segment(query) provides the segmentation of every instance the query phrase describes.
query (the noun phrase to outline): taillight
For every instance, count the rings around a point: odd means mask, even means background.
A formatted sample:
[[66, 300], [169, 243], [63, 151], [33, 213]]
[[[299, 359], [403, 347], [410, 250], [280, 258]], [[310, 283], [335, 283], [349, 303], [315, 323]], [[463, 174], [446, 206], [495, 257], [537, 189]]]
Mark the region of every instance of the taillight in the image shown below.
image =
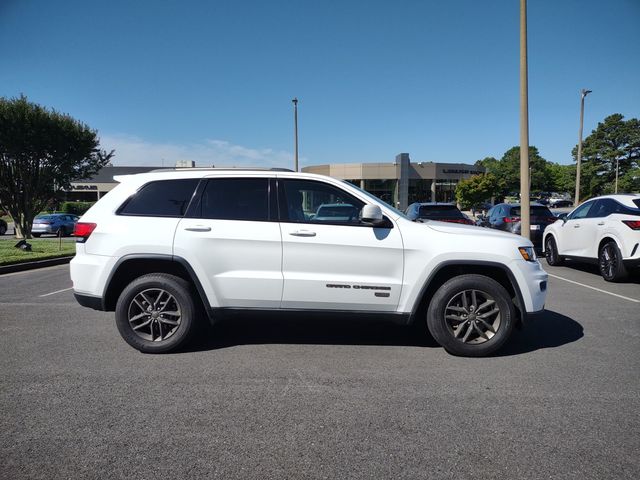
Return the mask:
[[92, 223], [77, 222], [75, 226], [73, 235], [76, 237], [76, 243], [84, 243], [89, 237], [94, 230], [98, 224]]
[[504, 217], [503, 220], [506, 223], [516, 223], [521, 221], [521, 218], [519, 217]]
[[623, 220], [623, 224], [624, 223], [630, 228], [633, 230], [640, 230], [640, 220]]

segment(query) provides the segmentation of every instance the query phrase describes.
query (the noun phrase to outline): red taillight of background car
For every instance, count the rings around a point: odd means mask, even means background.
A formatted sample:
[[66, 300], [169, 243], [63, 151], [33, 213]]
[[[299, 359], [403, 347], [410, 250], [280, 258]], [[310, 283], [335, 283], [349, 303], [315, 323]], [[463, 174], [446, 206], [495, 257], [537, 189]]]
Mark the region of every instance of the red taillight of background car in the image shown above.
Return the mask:
[[521, 221], [521, 218], [519, 217], [504, 217], [503, 220], [506, 223], [516, 223]]
[[630, 228], [633, 230], [640, 230], [640, 220], [623, 220], [623, 224], [624, 223]]
[[86, 241], [97, 226], [97, 224], [93, 223], [78, 222], [75, 226], [73, 235], [76, 237], [76, 243], [82, 243], [86, 242]]

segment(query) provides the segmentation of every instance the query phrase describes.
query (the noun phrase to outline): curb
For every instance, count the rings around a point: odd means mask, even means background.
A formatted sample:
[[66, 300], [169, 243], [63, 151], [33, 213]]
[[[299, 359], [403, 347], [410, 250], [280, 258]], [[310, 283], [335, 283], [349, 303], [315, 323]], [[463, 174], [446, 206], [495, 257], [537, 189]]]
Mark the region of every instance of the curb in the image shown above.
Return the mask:
[[54, 258], [8, 265], [0, 266], [0, 275], [17, 272], [53, 266], [69, 263], [74, 256], [58, 257]]

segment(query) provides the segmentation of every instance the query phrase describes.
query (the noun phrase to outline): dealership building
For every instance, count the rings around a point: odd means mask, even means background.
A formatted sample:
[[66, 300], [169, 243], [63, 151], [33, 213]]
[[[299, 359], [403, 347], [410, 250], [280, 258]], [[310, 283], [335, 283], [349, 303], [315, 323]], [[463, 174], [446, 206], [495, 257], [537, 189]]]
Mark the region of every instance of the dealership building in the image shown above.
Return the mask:
[[411, 203], [422, 201], [454, 202], [457, 183], [461, 180], [486, 171], [483, 167], [470, 164], [423, 162], [411, 162], [408, 153], [397, 154], [395, 162], [383, 163], [329, 164], [303, 167], [304, 172], [321, 174], [344, 180], [354, 184], [380, 198], [384, 201], [403, 210]]
[[[411, 203], [419, 201], [455, 202], [455, 189], [460, 180], [485, 171], [483, 167], [469, 164], [424, 162], [411, 162], [408, 153], [398, 154], [394, 162], [382, 163], [330, 164], [303, 167], [303, 172], [320, 174], [347, 181], [360, 187], [386, 202], [403, 210]], [[66, 199], [74, 201], [97, 201], [117, 185], [114, 176], [142, 173], [161, 168], [157, 166], [140, 167], [130, 166], [106, 166], [91, 178], [73, 182], [70, 190], [66, 192]], [[178, 167], [195, 166], [195, 162], [179, 162]]]

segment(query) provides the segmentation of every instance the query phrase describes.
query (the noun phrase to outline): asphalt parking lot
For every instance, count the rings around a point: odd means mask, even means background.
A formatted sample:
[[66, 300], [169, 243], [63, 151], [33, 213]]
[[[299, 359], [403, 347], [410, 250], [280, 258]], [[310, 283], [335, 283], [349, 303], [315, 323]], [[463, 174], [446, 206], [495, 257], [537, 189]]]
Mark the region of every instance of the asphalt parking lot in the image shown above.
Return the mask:
[[482, 359], [456, 358], [443, 351], [421, 330], [392, 325], [308, 320], [268, 322], [243, 317], [218, 325], [212, 338], [204, 338], [182, 353], [160, 356], [139, 354], [120, 339], [111, 314], [82, 309], [73, 299], [67, 265], [0, 276], [0, 390], [1, 478], [436, 478], [544, 478], [563, 479], [640, 478], [640, 279], [618, 285], [606, 283], [589, 267], [545, 267], [551, 274], [546, 316], [518, 333], [498, 356]]

